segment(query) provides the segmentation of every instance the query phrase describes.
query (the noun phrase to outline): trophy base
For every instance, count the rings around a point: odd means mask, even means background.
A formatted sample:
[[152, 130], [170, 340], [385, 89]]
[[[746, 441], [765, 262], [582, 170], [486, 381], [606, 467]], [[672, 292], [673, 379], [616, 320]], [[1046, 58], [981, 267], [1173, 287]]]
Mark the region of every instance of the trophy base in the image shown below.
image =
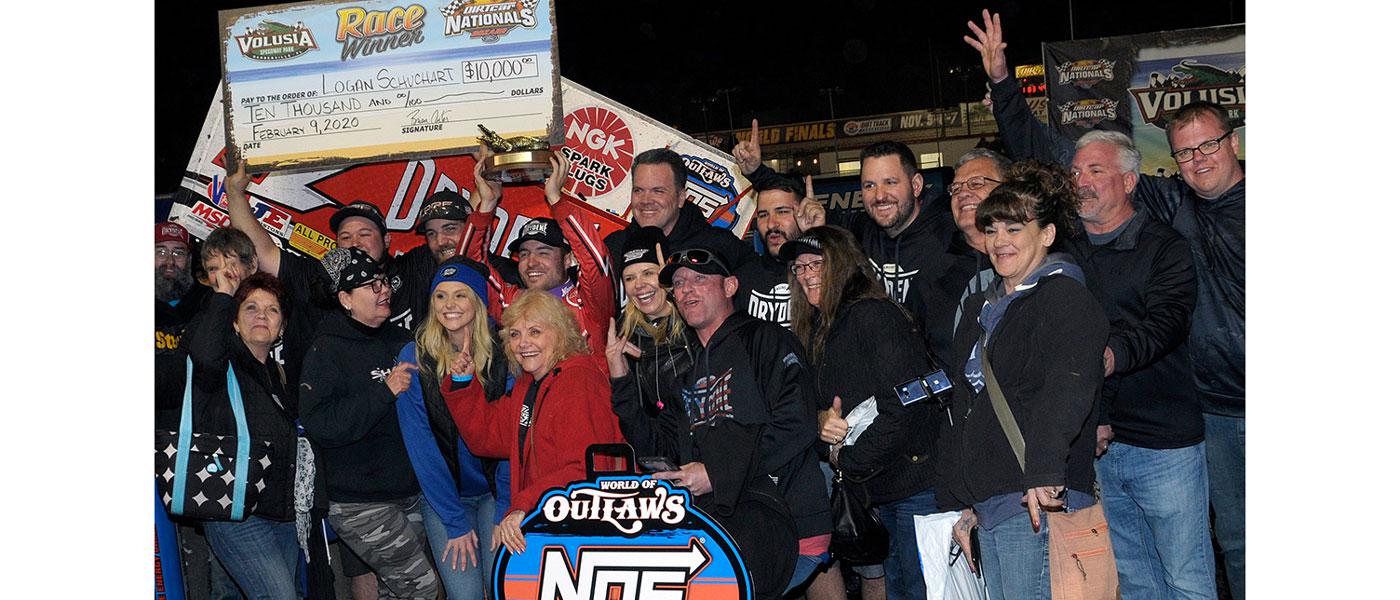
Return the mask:
[[486, 179], [506, 183], [518, 183], [541, 182], [548, 178], [553, 170], [550, 160], [552, 153], [546, 150], [531, 150], [529, 151], [517, 151], [497, 154], [487, 157], [484, 161], [483, 174]]

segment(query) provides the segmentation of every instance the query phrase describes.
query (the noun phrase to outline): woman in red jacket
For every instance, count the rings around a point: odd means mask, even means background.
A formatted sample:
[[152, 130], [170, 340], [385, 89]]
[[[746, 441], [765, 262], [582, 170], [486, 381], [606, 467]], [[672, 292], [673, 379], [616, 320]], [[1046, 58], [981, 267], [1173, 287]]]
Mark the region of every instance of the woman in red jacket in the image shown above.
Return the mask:
[[502, 315], [502, 333], [510, 365], [517, 378], [511, 393], [495, 402], [487, 402], [482, 385], [471, 377], [475, 370], [471, 355], [463, 351], [452, 364], [442, 387], [447, 405], [464, 439], [472, 440], [472, 450], [481, 456], [511, 460], [511, 502], [510, 511], [493, 532], [492, 548], [503, 543], [512, 554], [523, 552], [526, 546], [520, 524], [546, 490], [586, 479], [585, 449], [592, 444], [624, 442], [610, 403], [610, 381], [589, 353], [574, 314], [560, 299], [544, 291], [528, 290], [518, 295]]

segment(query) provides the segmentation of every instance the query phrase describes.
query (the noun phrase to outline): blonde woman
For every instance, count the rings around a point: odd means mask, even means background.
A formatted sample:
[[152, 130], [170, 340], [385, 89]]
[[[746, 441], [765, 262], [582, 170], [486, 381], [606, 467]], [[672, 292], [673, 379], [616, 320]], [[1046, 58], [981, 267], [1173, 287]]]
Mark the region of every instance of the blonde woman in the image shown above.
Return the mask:
[[459, 429], [480, 456], [509, 459], [512, 466], [509, 512], [493, 532], [492, 549], [503, 543], [512, 554], [526, 551], [520, 523], [547, 489], [586, 479], [585, 450], [591, 444], [623, 442], [611, 409], [609, 379], [588, 351], [573, 311], [558, 298], [546, 291], [528, 290], [520, 293], [502, 315], [501, 332], [512, 372], [517, 378], [509, 395], [490, 403], [477, 371], [478, 353], [465, 349], [456, 356], [443, 383], [443, 395]]
[[490, 401], [504, 395], [509, 382], [504, 359], [483, 301], [486, 293], [485, 267], [460, 256], [445, 260], [436, 271], [430, 287], [428, 316], [417, 329], [415, 339], [400, 352], [399, 362], [416, 363], [420, 369], [407, 389], [399, 394], [396, 406], [406, 449], [427, 503], [421, 511], [428, 540], [449, 600], [481, 599], [489, 585], [490, 568], [482, 564], [490, 551], [488, 531], [503, 517], [509, 489], [508, 466], [491, 459], [482, 460], [471, 453], [476, 444], [461, 437], [443, 398], [439, 384], [454, 358], [465, 349], [482, 357], [470, 377], [479, 379]]

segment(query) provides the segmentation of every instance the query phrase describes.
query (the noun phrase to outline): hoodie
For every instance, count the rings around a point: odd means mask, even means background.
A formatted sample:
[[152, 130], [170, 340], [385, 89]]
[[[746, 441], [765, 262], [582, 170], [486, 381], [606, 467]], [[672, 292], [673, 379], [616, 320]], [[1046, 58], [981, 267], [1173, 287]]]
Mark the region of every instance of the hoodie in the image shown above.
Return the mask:
[[341, 502], [372, 502], [399, 499], [420, 493], [403, 439], [395, 406], [397, 398], [384, 381], [397, 362], [398, 353], [411, 339], [407, 331], [386, 322], [380, 328], [370, 328], [343, 314], [327, 317], [306, 355], [300, 387], [300, 417], [307, 436], [316, 444], [325, 461], [331, 500]]

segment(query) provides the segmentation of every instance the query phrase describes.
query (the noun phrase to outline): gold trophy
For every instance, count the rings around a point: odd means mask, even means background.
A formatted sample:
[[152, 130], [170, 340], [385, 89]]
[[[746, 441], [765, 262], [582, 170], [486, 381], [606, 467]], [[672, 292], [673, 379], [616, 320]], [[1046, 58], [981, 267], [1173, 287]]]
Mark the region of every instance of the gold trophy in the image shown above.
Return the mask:
[[552, 172], [550, 144], [546, 138], [527, 136], [503, 138], [483, 125], [477, 124], [483, 135], [478, 138], [480, 142], [492, 150], [494, 154], [484, 159], [483, 175], [489, 180], [507, 183], [520, 183], [544, 181]]

